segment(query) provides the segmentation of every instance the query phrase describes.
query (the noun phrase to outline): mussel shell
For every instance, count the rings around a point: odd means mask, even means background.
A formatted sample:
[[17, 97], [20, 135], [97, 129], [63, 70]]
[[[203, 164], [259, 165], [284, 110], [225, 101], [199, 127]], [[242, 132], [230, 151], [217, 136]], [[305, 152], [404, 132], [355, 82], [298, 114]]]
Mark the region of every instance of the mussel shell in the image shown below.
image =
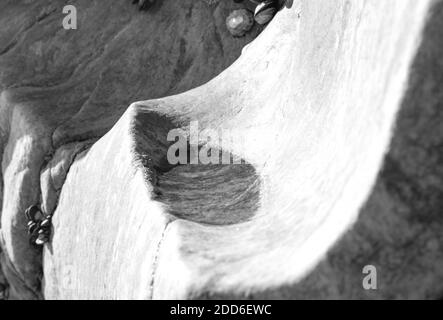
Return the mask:
[[272, 20], [273, 16], [274, 17], [278, 10], [278, 3], [275, 1], [264, 1], [257, 6], [255, 10], [254, 17], [254, 18], [257, 23], [262, 25], [267, 23]]
[[30, 221], [27, 226], [28, 228], [28, 234], [33, 234], [36, 230], [38, 228], [38, 224], [34, 222]]
[[49, 241], [49, 237], [48, 236], [44, 234], [40, 234], [36, 240], [35, 239], [35, 244], [39, 246], [41, 246], [48, 242]]
[[50, 235], [51, 233], [51, 228], [46, 227], [44, 228], [40, 228], [38, 232], [39, 234], [43, 234]]
[[50, 227], [51, 225], [51, 220], [47, 218], [45, 219], [41, 222], [40, 227], [43, 228]]
[[26, 217], [29, 221], [35, 221], [41, 218], [42, 214], [40, 208], [36, 205], [34, 205], [26, 209], [25, 213]]
[[47, 241], [42, 240], [38, 239], [37, 239], [34, 244], [37, 246], [43, 246]]

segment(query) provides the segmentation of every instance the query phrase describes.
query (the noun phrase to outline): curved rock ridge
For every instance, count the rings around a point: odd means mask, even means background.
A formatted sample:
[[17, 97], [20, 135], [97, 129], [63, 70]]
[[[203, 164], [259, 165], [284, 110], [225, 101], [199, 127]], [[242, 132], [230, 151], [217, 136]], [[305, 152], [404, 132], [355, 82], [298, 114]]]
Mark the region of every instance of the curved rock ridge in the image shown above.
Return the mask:
[[1, 1], [0, 8], [0, 152], [2, 160], [0, 199], [2, 203], [1, 213], [2, 265], [9, 282], [11, 298], [41, 298], [41, 253], [30, 247], [26, 234], [26, 223], [23, 212], [31, 205], [40, 203], [48, 213], [56, 208], [59, 192], [71, 163], [82, 151], [107, 132], [123, 114], [129, 104], [134, 100], [155, 98], [186, 91], [209, 80], [222, 71], [238, 57], [242, 48], [260, 32], [258, 26], [243, 38], [233, 39], [225, 27], [225, 19], [231, 10], [240, 6], [226, 1], [211, 6], [203, 1], [183, 1], [163, 0], [150, 12], [141, 12], [128, 1], [112, 0], [107, 2], [83, 0], [75, 2], [78, 18], [78, 30], [64, 30], [62, 26], [64, 1], [23, 1]]
[[[442, 139], [441, 91], [438, 87], [442, 76], [442, 1], [369, 0], [353, 1], [289, 1], [259, 37], [244, 49], [241, 57], [221, 74], [205, 85], [178, 95], [133, 103], [116, 125], [102, 138], [75, 160], [63, 186], [54, 219], [54, 238], [44, 254], [45, 297], [49, 299], [78, 298], [345, 298], [429, 298], [441, 296], [443, 271], [441, 202], [443, 190], [441, 152]], [[243, 138], [243, 145], [231, 145], [215, 141], [207, 141], [212, 147], [230, 152], [246, 162], [236, 175], [241, 180], [229, 187], [232, 171], [209, 167], [199, 172], [198, 165], [186, 165], [160, 170], [168, 145], [165, 139], [170, 129], [186, 127], [197, 120], [201, 130], [221, 128]], [[367, 291], [362, 286], [362, 269], [368, 265], [376, 266], [379, 277], [379, 290]], [[208, 207], [220, 207], [217, 218], [228, 217], [238, 209], [241, 214], [234, 220], [215, 223]], [[182, 182], [183, 175], [193, 180], [171, 198], [164, 195]], [[207, 176], [220, 179], [220, 189], [214, 188]], [[226, 199], [221, 200], [216, 191], [225, 191]], [[192, 183], [199, 183], [200, 200]], [[231, 191], [244, 183], [252, 187]], [[224, 200], [233, 205], [223, 211]], [[166, 177], [168, 186], [161, 185]]]

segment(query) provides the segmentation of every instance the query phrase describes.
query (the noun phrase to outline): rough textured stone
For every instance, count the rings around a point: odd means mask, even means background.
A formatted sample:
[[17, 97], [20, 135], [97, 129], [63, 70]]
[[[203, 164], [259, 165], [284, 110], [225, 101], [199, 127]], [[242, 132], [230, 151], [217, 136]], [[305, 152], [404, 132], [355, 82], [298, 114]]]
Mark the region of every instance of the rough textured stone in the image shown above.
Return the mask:
[[[442, 289], [439, 280], [442, 275], [440, 204], [442, 182], [438, 178], [439, 159], [438, 154], [439, 139], [419, 132], [439, 128], [437, 80], [442, 68], [437, 68], [443, 46], [438, 44], [441, 3], [406, 1], [364, 1], [348, 2], [300, 1], [279, 13], [260, 37], [246, 48], [238, 61], [219, 76], [204, 86], [177, 96], [134, 103], [109, 134], [92, 146], [85, 157], [74, 165], [63, 188], [56, 216], [56, 237], [51, 254], [45, 253], [46, 296], [51, 298], [140, 296], [151, 298], [244, 297], [261, 298], [416, 298], [438, 297]], [[245, 220], [214, 222], [208, 213], [207, 220], [178, 214], [171, 200], [156, 196], [155, 187], [166, 175], [156, 169], [167, 149], [165, 129], [186, 126], [191, 120], [198, 120], [202, 128], [227, 128], [244, 137], [245, 147], [228, 149], [253, 165], [253, 175], [245, 175], [260, 192], [260, 200], [248, 204], [252, 211]], [[365, 291], [362, 287], [362, 268], [370, 263], [379, 268], [379, 291]], [[221, 205], [221, 200], [211, 190], [209, 180], [203, 189], [208, 191], [198, 207]], [[108, 232], [89, 234], [87, 226], [107, 221], [102, 215], [114, 218]], [[77, 235], [95, 245], [83, 249], [69, 246], [65, 234]], [[143, 203], [147, 213], [140, 215], [138, 207], [129, 206], [119, 218], [109, 212], [121, 212], [121, 203]], [[57, 279], [68, 273], [74, 286], [61, 290]], [[91, 266], [74, 261], [91, 261], [103, 271], [103, 279], [95, 278]], [[146, 251], [141, 259], [144, 269], [123, 257]], [[75, 212], [70, 203], [77, 203], [85, 221], [78, 225], [73, 221]], [[107, 175], [97, 167], [104, 150], [106, 154]], [[123, 140], [125, 145], [134, 146], [122, 154], [112, 155]], [[138, 189], [140, 176], [146, 181], [145, 194], [126, 190]], [[191, 186], [183, 192], [188, 201], [198, 194]], [[124, 188], [115, 193], [110, 171]], [[213, 168], [198, 177], [216, 176], [219, 168]], [[123, 268], [130, 271], [120, 284], [117, 276]], [[180, 173], [170, 171], [167, 176], [180, 183]], [[220, 184], [221, 191], [231, 178], [227, 171]], [[134, 287], [132, 279], [138, 279], [146, 285]], [[237, 201], [230, 210], [243, 206], [245, 201]], [[87, 194], [92, 191], [95, 196], [90, 204]], [[103, 185], [111, 189], [97, 195]], [[129, 161], [132, 175], [125, 173]], [[412, 146], [405, 137], [415, 137]], [[423, 179], [424, 164], [429, 178]], [[76, 266], [71, 271], [64, 261]], [[97, 255], [102, 244], [106, 251]], [[137, 225], [140, 233], [131, 232]], [[103, 282], [111, 285], [102, 289]]]
[[[26, 208], [41, 201], [40, 185], [44, 194], [45, 205], [54, 208], [58, 195], [49, 187], [46, 174], [40, 183], [40, 172], [66, 144], [100, 138], [120, 117], [133, 100], [153, 98], [182, 92], [206, 82], [227, 67], [240, 53], [241, 48], [257, 34], [258, 29], [243, 39], [233, 39], [225, 27], [225, 17], [237, 6], [227, 1], [211, 6], [201, 0], [161, 1], [148, 12], [141, 12], [128, 1], [110, 0], [104, 7], [102, 1], [79, 0], [75, 2], [78, 14], [78, 30], [64, 30], [62, 26], [64, 1], [49, 1], [1, 1], [0, 6], [0, 150], [2, 157], [1, 184], [2, 215], [1, 224], [5, 253], [4, 258], [11, 261], [8, 273], [15, 273], [14, 293], [19, 297], [29, 297], [24, 288], [32, 288], [32, 295], [37, 297], [40, 290], [41, 254], [30, 247], [26, 237], [26, 224], [23, 213]], [[68, 169], [63, 163], [68, 164], [72, 156], [72, 152], [59, 162], [62, 172]], [[55, 166], [50, 171], [59, 171]]]
[[[134, 299], [165, 298], [440, 298], [443, 290], [442, 207], [443, 191], [441, 149], [443, 139], [441, 105], [443, 1], [369, 0], [349, 1], [301, 0], [287, 3], [259, 37], [244, 49], [240, 58], [212, 81], [182, 94], [132, 103], [111, 129], [89, 148], [73, 156], [72, 144], [58, 153], [65, 162], [52, 161], [40, 175], [44, 157], [33, 159], [28, 150], [37, 150], [48, 124], [30, 117], [25, 103], [11, 105], [11, 92], [4, 94], [0, 109], [9, 117], [2, 130], [12, 136], [15, 148], [5, 143], [3, 178], [5, 182], [2, 223], [10, 223], [5, 215], [23, 196], [15, 195], [16, 202], [10, 202], [10, 186], [21, 183], [19, 172], [30, 177], [28, 181], [48, 181], [48, 170], [58, 177], [66, 176], [54, 215], [54, 232], [51, 244], [44, 249], [44, 296], [49, 299], [77, 298]], [[187, 128], [193, 120], [199, 121], [200, 130], [222, 128], [244, 139], [243, 146], [206, 141], [212, 148], [227, 150], [245, 160], [246, 164], [238, 168], [187, 166], [168, 168], [163, 164], [170, 142], [165, 140], [170, 128]], [[84, 138], [98, 138], [112, 120], [101, 121], [102, 114], [85, 107], [52, 134], [55, 145]], [[362, 288], [362, 268], [372, 264], [378, 268], [379, 291], [367, 291]], [[22, 114], [39, 125], [9, 127]], [[117, 84], [107, 87], [115, 100], [123, 94]], [[16, 270], [5, 263], [12, 260], [23, 271], [22, 260], [9, 259], [2, 263], [9, 272]], [[89, 135], [84, 134], [95, 127], [89, 118], [96, 119], [97, 131]], [[7, 253], [23, 249], [6, 245]]]

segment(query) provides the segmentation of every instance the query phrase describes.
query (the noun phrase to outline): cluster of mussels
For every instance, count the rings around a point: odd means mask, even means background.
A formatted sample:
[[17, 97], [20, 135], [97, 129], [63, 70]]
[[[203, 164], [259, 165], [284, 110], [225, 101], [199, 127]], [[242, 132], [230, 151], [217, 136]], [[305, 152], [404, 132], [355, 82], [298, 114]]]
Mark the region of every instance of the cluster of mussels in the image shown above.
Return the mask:
[[28, 226], [28, 232], [30, 239], [30, 244], [37, 246], [42, 246], [49, 241], [51, 231], [52, 219], [52, 215], [47, 215], [45, 216], [37, 205], [33, 205], [24, 212], [28, 221], [27, 228]]
[[[261, 25], [266, 24], [271, 21], [276, 14], [279, 9], [280, 5], [282, 1], [278, 0], [248, 0], [256, 5], [255, 12], [253, 13], [247, 9], [243, 9], [235, 10], [229, 15], [226, 21], [227, 28], [233, 36], [238, 37], [244, 36], [252, 27], [254, 23], [254, 21]], [[244, 0], [234, 0], [234, 2], [239, 3], [244, 2]]]

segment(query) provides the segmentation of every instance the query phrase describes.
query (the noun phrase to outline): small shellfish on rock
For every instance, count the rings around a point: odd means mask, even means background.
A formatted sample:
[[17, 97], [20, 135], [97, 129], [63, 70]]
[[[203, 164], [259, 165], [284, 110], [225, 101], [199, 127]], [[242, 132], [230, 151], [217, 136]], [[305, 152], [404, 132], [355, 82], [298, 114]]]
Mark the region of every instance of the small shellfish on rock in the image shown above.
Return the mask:
[[42, 246], [46, 243], [49, 242], [49, 236], [45, 235], [47, 234], [41, 233], [35, 241], [35, 244], [38, 246]]
[[28, 221], [36, 222], [42, 219], [43, 215], [40, 209], [37, 205], [34, 205], [30, 207], [25, 211], [25, 215]]
[[36, 222], [30, 221], [29, 221], [27, 225], [28, 229], [28, 234], [31, 235], [35, 232], [38, 227], [38, 224]]
[[51, 225], [51, 219], [49, 218], [45, 218], [40, 225], [41, 228], [49, 228]]
[[26, 217], [28, 221], [27, 225], [29, 236], [29, 240], [32, 245], [39, 247], [43, 245], [48, 242], [51, 234], [52, 215], [44, 215], [38, 205], [35, 205], [28, 208], [25, 212]]
[[261, 25], [263, 25], [267, 23], [272, 20], [272, 19], [276, 14], [278, 10], [278, 1], [274, 0], [266, 0], [257, 5], [256, 10], [255, 8], [254, 18], [257, 23]]
[[253, 27], [254, 21], [252, 12], [246, 9], [238, 9], [240, 10], [235, 10], [227, 17], [226, 22], [227, 27], [230, 33], [235, 37], [241, 37], [245, 35]]

